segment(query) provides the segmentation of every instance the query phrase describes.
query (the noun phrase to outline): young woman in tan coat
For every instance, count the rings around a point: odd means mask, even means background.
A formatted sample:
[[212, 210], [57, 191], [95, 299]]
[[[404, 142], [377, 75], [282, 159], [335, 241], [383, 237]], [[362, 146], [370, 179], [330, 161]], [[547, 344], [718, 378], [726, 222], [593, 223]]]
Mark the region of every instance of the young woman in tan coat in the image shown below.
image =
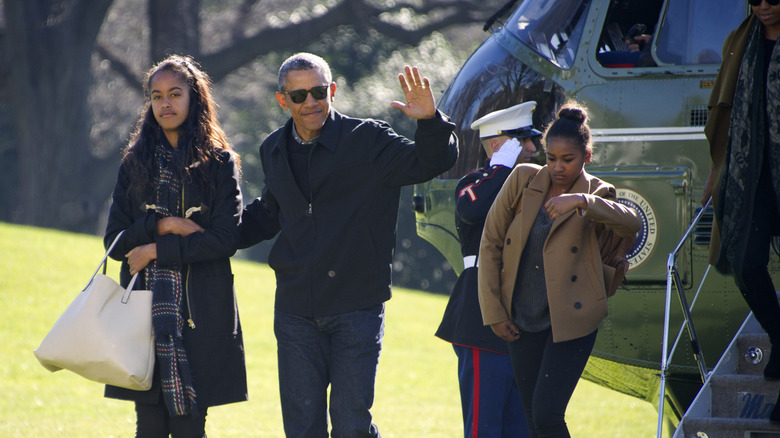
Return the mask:
[[484, 324], [489, 325], [498, 336], [509, 342], [510, 355], [532, 437], [569, 437], [565, 416], [566, 407], [585, 366], [595, 341], [598, 326], [607, 314], [607, 294], [596, 228], [598, 222], [622, 236], [631, 236], [640, 230], [641, 222], [635, 211], [617, 202], [615, 187], [586, 173], [583, 166], [591, 160], [590, 132], [585, 110], [575, 105], [567, 105], [560, 110], [558, 117], [545, 132], [546, 166], [522, 164], [515, 168], [498, 195], [487, 217], [479, 252], [479, 298]]

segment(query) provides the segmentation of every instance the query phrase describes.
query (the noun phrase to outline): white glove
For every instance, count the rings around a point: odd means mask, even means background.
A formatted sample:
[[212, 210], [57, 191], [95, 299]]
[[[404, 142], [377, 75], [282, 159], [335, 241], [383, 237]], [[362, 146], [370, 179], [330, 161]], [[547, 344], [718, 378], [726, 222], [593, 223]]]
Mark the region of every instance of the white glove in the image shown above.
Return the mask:
[[490, 166], [500, 165], [506, 167], [513, 168], [519, 155], [523, 149], [519, 141], [515, 138], [511, 138], [504, 143], [492, 156], [490, 162]]

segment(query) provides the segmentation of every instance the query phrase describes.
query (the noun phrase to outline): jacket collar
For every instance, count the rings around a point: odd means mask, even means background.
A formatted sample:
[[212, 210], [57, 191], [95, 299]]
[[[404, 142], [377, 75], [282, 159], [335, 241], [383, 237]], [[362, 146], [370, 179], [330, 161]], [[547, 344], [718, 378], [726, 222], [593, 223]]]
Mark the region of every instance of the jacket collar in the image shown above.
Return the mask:
[[[337, 147], [340, 136], [341, 128], [343, 122], [344, 116], [337, 112], [335, 109], [331, 108], [329, 115], [316, 142], [330, 151], [335, 151]], [[273, 144], [272, 151], [276, 151], [278, 149], [282, 149], [287, 152], [288, 140], [293, 137], [292, 131], [294, 127], [293, 119], [290, 117], [281, 129], [280, 135], [276, 142]]]
[[[527, 207], [530, 207], [530, 212], [535, 216], [543, 204], [546, 195], [551, 185], [551, 177], [549, 168], [545, 164], [529, 183], [527, 188], [523, 193], [524, 202]], [[591, 179], [590, 175], [583, 171], [574, 183], [568, 193], [589, 193], [590, 183]], [[553, 229], [576, 212], [576, 209], [563, 215], [556, 219], [554, 224]]]
[[[550, 170], [546, 164], [538, 172], [528, 184], [528, 188], [546, 194], [551, 184], [551, 177]], [[590, 175], [583, 171], [578, 178], [577, 178], [568, 193], [589, 193], [590, 182], [591, 178]]]

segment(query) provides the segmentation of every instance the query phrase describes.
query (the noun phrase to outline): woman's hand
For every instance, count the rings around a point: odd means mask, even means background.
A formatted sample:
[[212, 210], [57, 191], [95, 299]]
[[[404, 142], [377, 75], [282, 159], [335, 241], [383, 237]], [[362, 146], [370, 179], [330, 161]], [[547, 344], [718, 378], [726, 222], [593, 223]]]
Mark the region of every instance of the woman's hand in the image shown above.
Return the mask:
[[502, 322], [491, 324], [491, 328], [496, 335], [502, 339], [509, 342], [514, 342], [520, 338], [520, 333], [518, 329], [511, 321], [507, 320]]
[[136, 247], [126, 254], [131, 275], [134, 275], [144, 269], [148, 264], [148, 263], [157, 258], [156, 247], [156, 243], [151, 243]]
[[195, 232], [203, 233], [206, 230], [190, 219], [187, 219], [179, 217], [166, 217], [157, 221], [157, 235], [175, 234], [183, 236], [186, 236]]
[[549, 218], [554, 220], [566, 213], [577, 208], [583, 209], [587, 209], [587, 203], [583, 194], [579, 193], [572, 194], [563, 194], [552, 198], [545, 203], [545, 209]]

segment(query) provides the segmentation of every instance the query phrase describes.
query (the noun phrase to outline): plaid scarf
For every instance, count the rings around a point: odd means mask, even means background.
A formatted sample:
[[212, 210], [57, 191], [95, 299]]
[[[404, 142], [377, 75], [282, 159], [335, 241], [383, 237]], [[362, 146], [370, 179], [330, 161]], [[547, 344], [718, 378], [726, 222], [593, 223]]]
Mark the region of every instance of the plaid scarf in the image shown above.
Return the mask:
[[[765, 67], [764, 51], [766, 42], [763, 36], [761, 23], [757, 20], [750, 33], [738, 76], [731, 115], [727, 154], [727, 167], [724, 171], [721, 179], [717, 216], [721, 223], [721, 243], [716, 266], [722, 272], [731, 272], [730, 267], [739, 268], [742, 264], [746, 253], [752, 214], [756, 206], [755, 197], [758, 181], [764, 161], [768, 159], [775, 193], [780, 193], [780, 96], [780, 45], [775, 44], [769, 62], [766, 84], [763, 80]], [[768, 141], [771, 145], [768, 156], [766, 145]]]
[[[181, 271], [160, 267], [155, 259], [147, 266], [146, 276], [147, 288], [151, 289], [153, 294], [152, 317], [155, 336], [156, 356], [159, 366], [164, 401], [171, 415], [197, 414], [196, 396], [192, 381], [192, 377], [189, 363], [182, 339], [184, 320], [182, 307], [184, 292]], [[181, 183], [172, 169], [176, 169], [174, 149], [158, 144], [155, 153], [155, 161], [157, 169], [155, 180], [156, 193], [155, 208], [158, 217], [181, 216]]]

